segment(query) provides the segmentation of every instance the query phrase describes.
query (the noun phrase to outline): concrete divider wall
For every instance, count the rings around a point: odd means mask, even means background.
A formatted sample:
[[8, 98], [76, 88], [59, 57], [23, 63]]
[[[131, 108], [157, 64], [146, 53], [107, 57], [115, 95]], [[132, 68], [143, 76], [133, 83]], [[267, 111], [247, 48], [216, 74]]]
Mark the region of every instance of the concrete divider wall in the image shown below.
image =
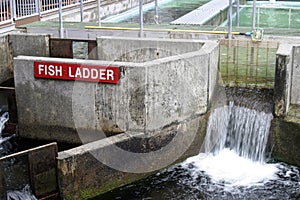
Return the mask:
[[300, 105], [300, 46], [294, 46], [292, 58], [293, 58], [293, 67], [292, 71], [293, 71], [292, 77], [291, 94], [291, 104], [293, 104]]
[[0, 83], [1, 83], [9, 79], [13, 78], [13, 66], [12, 57], [13, 59], [11, 52], [12, 50], [10, 45], [9, 44], [9, 39], [7, 35], [3, 36], [0, 36], [0, 60], [1, 58], [0, 65]]
[[[214, 57], [218, 51], [218, 43], [211, 42], [207, 45], [200, 41], [193, 41], [201, 49], [175, 56], [171, 56], [142, 63], [99, 61], [92, 61], [30, 57], [21, 57], [15, 58], [15, 75], [16, 93], [19, 116], [20, 135], [24, 137], [62, 141], [73, 143], [90, 142], [101, 138], [97, 132], [102, 131], [112, 133], [118, 133], [130, 130], [138, 131], [153, 131], [177, 122], [188, 119], [207, 112], [208, 96], [211, 92], [209, 77], [209, 69], [218, 68], [209, 64], [217, 64], [218, 56]], [[37, 60], [50, 61], [54, 62], [105, 65], [114, 65], [120, 67], [121, 75], [120, 83], [116, 85], [76, 82], [56, 80], [35, 79], [33, 72], [33, 63]], [[77, 129], [86, 131], [84, 138], [78, 138]], [[178, 42], [180, 47], [184, 46], [184, 42]], [[162, 40], [158, 44], [165, 45]], [[187, 50], [195, 50], [194, 47]], [[85, 98], [90, 96], [94, 98]]]
[[[162, 130], [157, 130], [152, 137], [145, 137], [143, 133], [133, 132], [128, 132], [86, 144], [79, 147], [62, 152], [59, 152], [57, 160], [58, 162], [58, 173], [61, 196], [65, 199], [74, 199], [78, 200], [91, 198], [113, 189], [140, 179], [150, 175], [152, 172], [147, 171], [147, 167], [145, 167], [145, 173], [140, 173], [137, 169], [136, 173], [130, 173], [113, 168], [102, 163], [111, 163], [114, 159], [118, 161], [122, 168], [130, 170], [134, 165], [138, 170], [144, 166], [160, 166], [161, 163], [172, 163], [173, 156], [183, 149], [188, 149], [184, 154], [178, 154], [175, 160], [181, 160], [199, 153], [205, 134], [207, 120], [207, 116], [201, 116], [191, 120], [175, 124]], [[159, 151], [171, 142], [169, 141], [174, 139], [175, 135], [180, 135], [182, 138], [177, 145], [170, 149], [171, 153], [166, 153], [162, 151], [161, 156], [156, 156], [150, 157], [146, 155], [151, 151]], [[136, 154], [144, 154], [139, 160], [135, 156], [127, 157], [122, 154], [116, 154], [115, 150], [116, 148]], [[186, 141], [191, 141], [190, 145], [186, 147]], [[179, 130], [183, 127], [187, 128], [182, 132]], [[97, 159], [98, 156], [104, 159]]]
[[291, 96], [292, 72], [293, 46], [289, 44], [281, 44], [278, 49], [276, 53], [276, 62], [275, 79], [274, 92], [275, 114], [278, 116], [284, 116], [288, 113], [289, 109]]
[[98, 50], [98, 56], [99, 60], [115, 61], [134, 62], [144, 62], [170, 56], [180, 56], [182, 54], [195, 51], [199, 51], [205, 43], [204, 41], [191, 40], [165, 39], [158, 39], [141, 38], [137, 40], [136, 38], [116, 37], [106, 37], [102, 36], [97, 38]]
[[1, 83], [10, 79], [13, 78], [13, 57], [20, 55], [41, 56], [45, 57], [49, 56], [49, 41], [50, 35], [46, 34], [47, 35], [35, 34], [9, 34], [7, 35], [0, 36], [0, 56], [1, 60], [0, 65], [0, 83]]
[[299, 158], [300, 154], [300, 150], [298, 142], [300, 137], [300, 105], [299, 96], [300, 92], [299, 83], [300, 73], [299, 69], [300, 63], [300, 46], [293, 43], [285, 43], [280, 45], [276, 57], [276, 64], [275, 85], [274, 89], [275, 111], [276, 118], [272, 122], [272, 128], [269, 142], [272, 149], [272, 158], [295, 165], [300, 166]]
[[49, 43], [50, 35], [48, 34], [10, 34], [9, 37], [13, 50], [13, 56], [15, 57], [19, 55], [22, 55], [48, 57], [49, 55]]

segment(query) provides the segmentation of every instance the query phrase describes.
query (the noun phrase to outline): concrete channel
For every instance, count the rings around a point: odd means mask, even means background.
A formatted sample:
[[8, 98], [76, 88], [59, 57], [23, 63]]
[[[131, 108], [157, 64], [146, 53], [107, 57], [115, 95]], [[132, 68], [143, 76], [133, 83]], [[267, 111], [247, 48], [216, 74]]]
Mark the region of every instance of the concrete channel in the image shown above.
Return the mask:
[[[219, 74], [218, 70], [219, 44], [214, 40], [201, 40], [197, 38], [209, 37], [202, 34], [180, 33], [164, 33], [156, 32], [147, 38], [106, 36], [91, 38], [71, 39], [60, 39], [48, 34], [9, 34], [1, 37], [0, 53], [5, 62], [1, 64], [1, 83], [13, 78], [14, 83], [18, 116], [19, 137], [75, 144], [76, 148], [58, 152], [55, 158], [55, 174], [51, 168], [40, 171], [35, 175], [30, 171], [27, 177], [34, 192], [38, 190], [35, 184], [51, 175], [54, 184], [47, 192], [39, 193], [38, 198], [52, 198], [59, 193], [61, 199], [87, 199], [141, 178], [199, 152], [205, 135], [207, 120], [210, 110], [215, 89], [218, 85]], [[271, 142], [274, 147], [273, 157], [299, 166], [299, 132], [286, 133], [290, 130], [299, 130], [299, 88], [297, 83], [299, 59], [299, 45], [282, 43], [278, 49], [276, 61], [276, 75], [274, 95], [275, 101], [275, 117]], [[115, 69], [117, 75], [110, 79], [118, 80], [112, 83], [90, 82], [82, 74], [85, 68], [93, 70], [96, 66], [103, 70]], [[79, 43], [86, 47], [79, 50], [86, 55], [87, 60], [75, 58], [74, 43]], [[0, 179], [7, 190], [13, 187], [8, 180]], [[32, 160], [42, 167], [42, 160], [30, 159], [27, 165], [34, 166]], [[72, 71], [67, 71], [73, 67], [79, 70], [76, 78]], [[5, 159], [0, 159], [0, 168], [4, 170]], [[102, 35], [100, 31], [94, 31], [95, 35]], [[129, 36], [138, 35], [133, 30]], [[86, 35], [91, 34], [90, 30], [86, 30]], [[191, 39], [173, 39], [182, 37]]]

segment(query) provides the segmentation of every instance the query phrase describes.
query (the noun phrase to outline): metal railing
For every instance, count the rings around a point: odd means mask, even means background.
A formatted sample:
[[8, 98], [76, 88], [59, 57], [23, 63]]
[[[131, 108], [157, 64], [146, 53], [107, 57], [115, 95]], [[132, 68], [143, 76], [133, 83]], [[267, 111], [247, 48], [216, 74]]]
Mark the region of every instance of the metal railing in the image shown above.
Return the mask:
[[[283, 19], [284, 19], [284, 23], [280, 24], [280, 27], [277, 28], [298, 28], [298, 26], [296, 27], [293, 26], [293, 22], [294, 23], [300, 24], [297, 19], [298, 19], [300, 11], [300, 7], [295, 7], [277, 6], [273, 6], [259, 5], [261, 6], [256, 6], [256, 21], [255, 25], [256, 27], [260, 27], [264, 17], [273, 17], [271, 16], [266, 16], [265, 10], [272, 10], [280, 12], [280, 18]], [[251, 7], [252, 9], [252, 5], [239, 5], [240, 10], [244, 8], [250, 9]], [[236, 4], [235, 7], [237, 7]]]
[[270, 88], [274, 88], [275, 69], [276, 59], [276, 52], [280, 43], [276, 41], [268, 41], [254, 42], [250, 40], [224, 39], [220, 39], [219, 42], [220, 43], [219, 70], [221, 76], [220, 79], [221, 84], [226, 85], [240, 87], [249, 87]]
[[4, 1], [0, 1], [0, 22], [7, 21], [11, 20], [11, 12], [10, 7], [11, 9], [11, 2], [13, 1], [9, 0], [2, 0]]
[[[21, 18], [34, 15], [40, 15], [44, 13], [54, 11], [58, 9], [59, 7], [59, 0], [3, 0], [1, 1], [0, 2], [0, 24], [11, 23], [19, 18]], [[81, 0], [62, 0], [62, 5], [63, 7], [74, 6], [80, 5], [81, 1]], [[90, 2], [95, 1], [97, 0], [82, 0], [84, 2]]]

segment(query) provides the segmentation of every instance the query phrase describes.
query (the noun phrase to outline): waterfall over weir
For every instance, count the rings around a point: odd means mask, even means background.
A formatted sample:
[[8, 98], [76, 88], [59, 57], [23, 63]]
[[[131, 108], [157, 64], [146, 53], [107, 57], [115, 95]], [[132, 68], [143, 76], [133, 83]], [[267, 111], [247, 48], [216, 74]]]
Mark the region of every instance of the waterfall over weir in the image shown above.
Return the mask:
[[265, 161], [265, 152], [269, 134], [269, 131], [273, 117], [271, 113], [259, 112], [251, 109], [238, 106], [234, 106], [234, 102], [231, 101], [228, 106], [221, 107], [214, 110], [209, 119], [206, 136], [205, 143], [205, 152], [208, 153], [213, 152], [211, 153], [218, 154], [222, 150], [226, 148], [232, 150], [242, 157], [249, 159], [253, 161], [258, 161], [262, 163]]

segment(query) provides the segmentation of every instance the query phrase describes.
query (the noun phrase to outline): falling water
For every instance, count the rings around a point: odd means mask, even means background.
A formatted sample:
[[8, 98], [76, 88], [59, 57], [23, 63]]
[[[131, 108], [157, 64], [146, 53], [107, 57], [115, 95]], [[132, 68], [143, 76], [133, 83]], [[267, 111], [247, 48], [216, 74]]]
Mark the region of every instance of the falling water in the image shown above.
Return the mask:
[[235, 106], [233, 102], [230, 102], [228, 106], [221, 107], [214, 110], [209, 119], [206, 138], [205, 141], [205, 152], [208, 153], [213, 152], [211, 153], [217, 154], [224, 149], [227, 148], [232, 150], [241, 156], [245, 158], [249, 159], [253, 161], [265, 162], [265, 152], [268, 139], [271, 122], [273, 118], [272, 113], [258, 112], [251, 109], [238, 106]]
[[225, 200], [238, 199], [256, 200], [259, 199], [300, 199], [300, 177], [299, 168], [288, 164], [275, 162], [265, 157], [267, 142], [269, 135], [269, 131], [273, 117], [271, 113], [272, 109], [271, 94], [270, 98], [263, 91], [260, 95], [254, 91], [246, 91], [238, 90], [236, 91], [229, 91], [228, 105], [221, 106], [213, 110], [208, 121], [208, 124], [204, 147], [205, 152], [189, 158], [183, 162], [160, 172], [142, 181], [121, 188], [94, 199], [96, 200], [115, 199], [129, 199], [133, 200], [144, 199], [171, 199], [190, 200], [207, 199], [211, 200], [220, 199]]

